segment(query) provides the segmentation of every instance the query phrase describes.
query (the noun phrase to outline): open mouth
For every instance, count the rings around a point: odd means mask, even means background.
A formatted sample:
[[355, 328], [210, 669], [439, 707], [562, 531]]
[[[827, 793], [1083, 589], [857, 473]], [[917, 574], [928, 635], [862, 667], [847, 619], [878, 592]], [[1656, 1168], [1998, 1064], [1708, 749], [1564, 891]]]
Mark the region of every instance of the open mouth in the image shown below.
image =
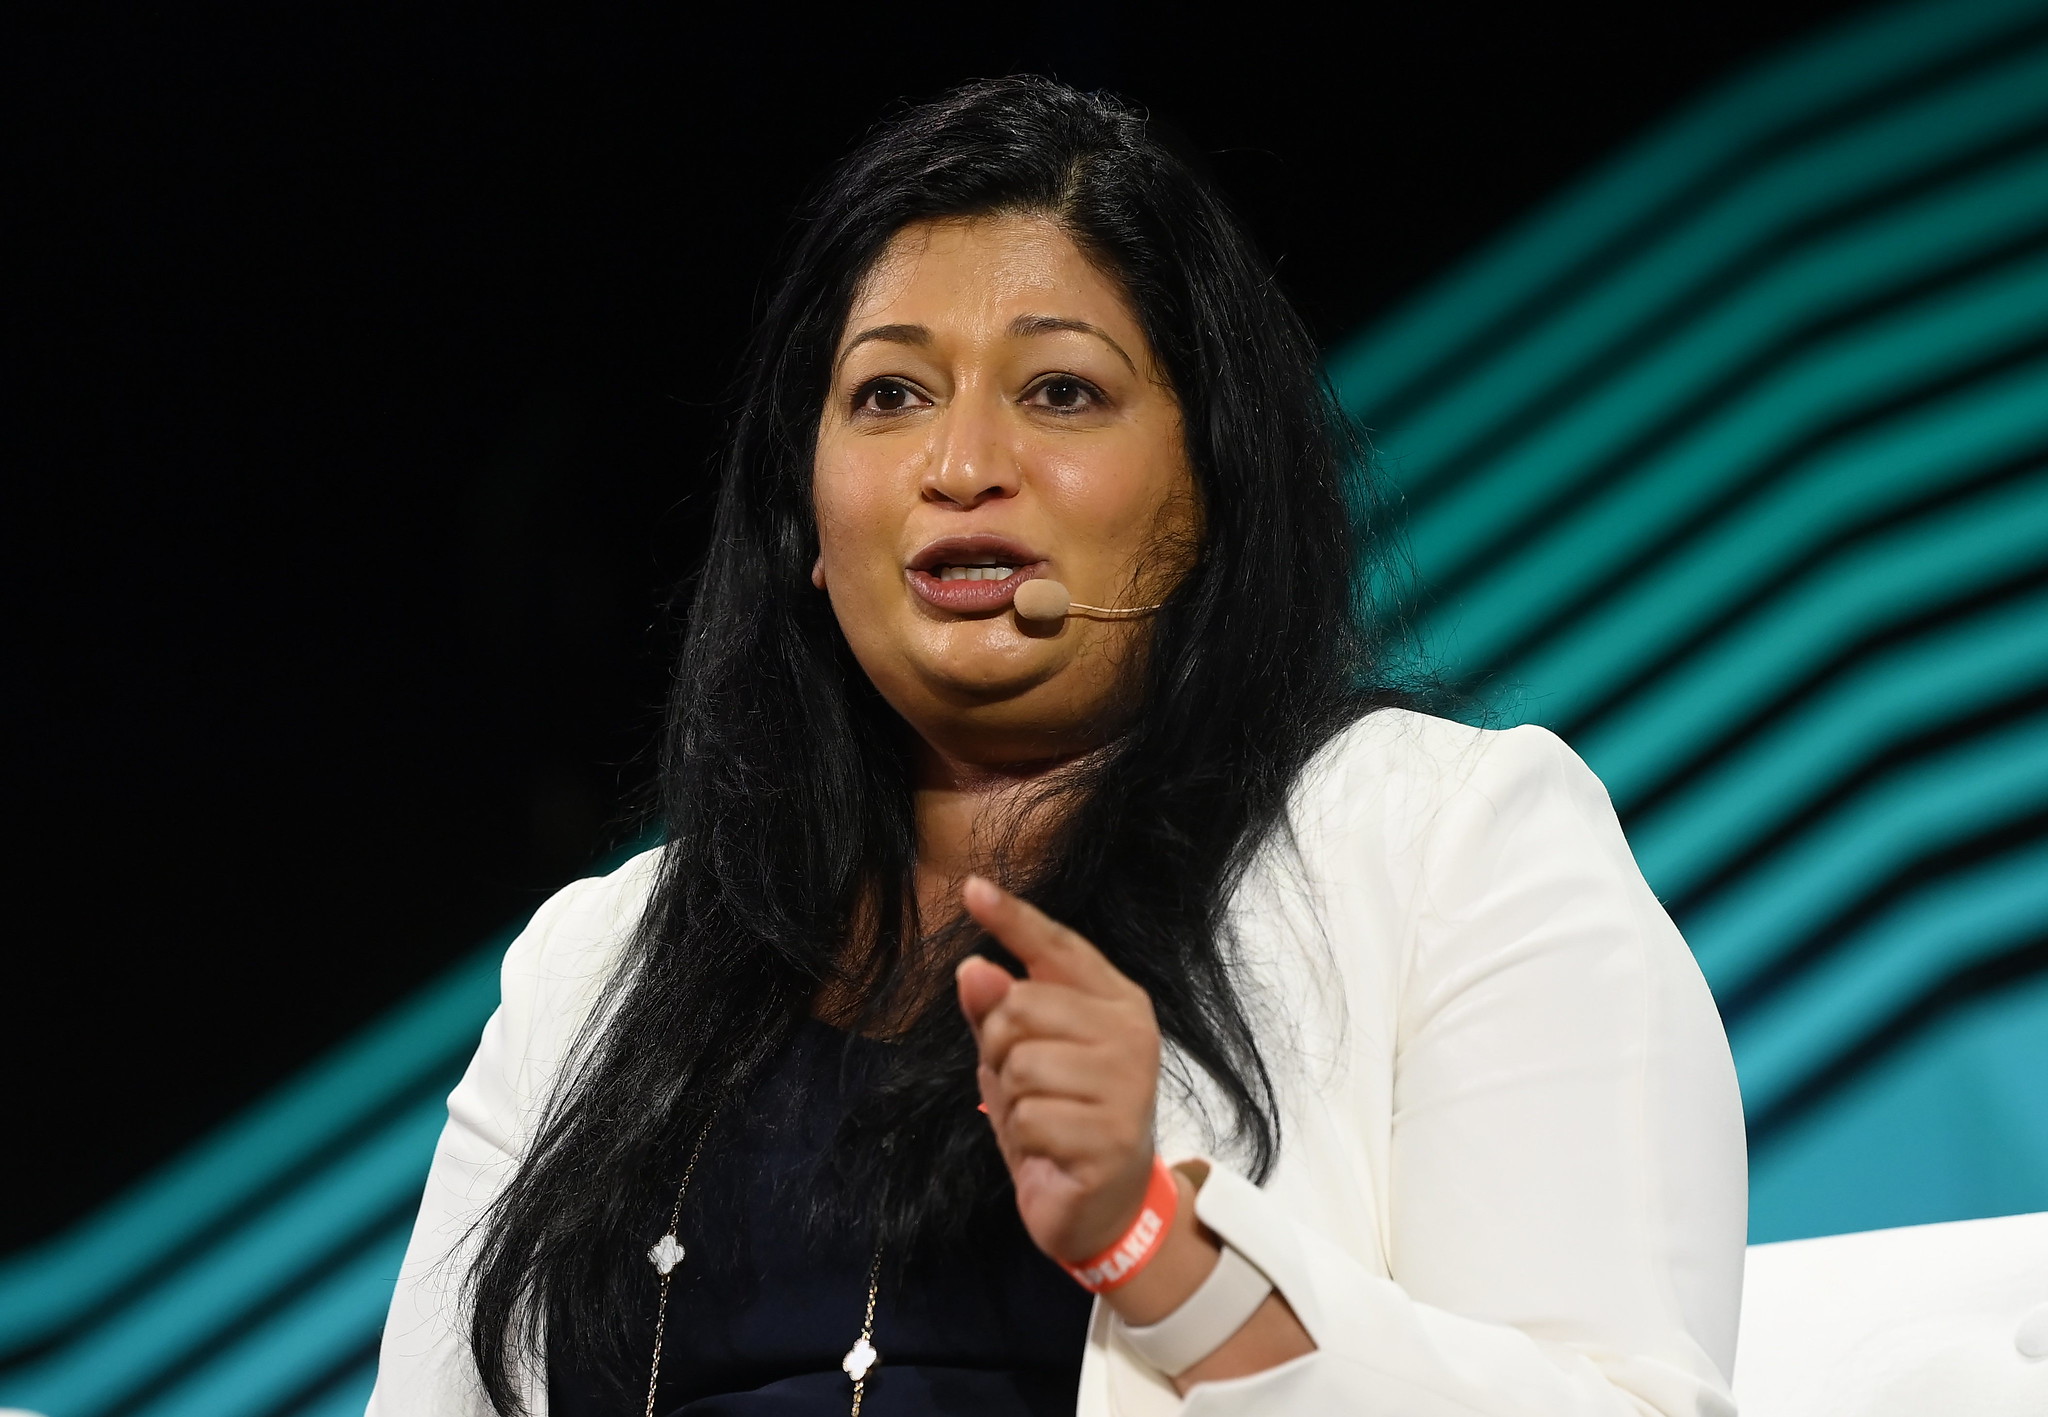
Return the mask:
[[1007, 608], [1019, 584], [1046, 573], [1046, 561], [1036, 550], [1010, 539], [996, 536], [949, 537], [925, 546], [911, 560], [905, 574], [911, 587], [929, 606], [958, 614], [986, 613]]

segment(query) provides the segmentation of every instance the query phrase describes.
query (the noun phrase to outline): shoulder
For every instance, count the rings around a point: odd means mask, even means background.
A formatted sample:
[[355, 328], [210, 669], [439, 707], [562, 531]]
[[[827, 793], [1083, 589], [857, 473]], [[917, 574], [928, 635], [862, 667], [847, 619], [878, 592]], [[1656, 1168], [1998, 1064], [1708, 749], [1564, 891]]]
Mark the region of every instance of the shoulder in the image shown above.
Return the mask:
[[1605, 789], [1592, 771], [1556, 734], [1536, 725], [1490, 731], [1407, 710], [1384, 709], [1365, 716], [1329, 741], [1297, 781], [1280, 862], [1295, 861], [1318, 886], [1318, 896], [1372, 926], [1373, 935], [1406, 936], [1419, 921], [1458, 914], [1521, 883], [1544, 895], [1540, 882], [1568, 895], [1588, 888], [1629, 902], [1630, 908], [1662, 916], [1637, 868]]
[[661, 847], [636, 854], [609, 873], [576, 881], [556, 892], [539, 909], [507, 950], [501, 973], [501, 1010], [508, 1041], [529, 1093], [562, 1060], [618, 966], [655, 886], [662, 856]]
[[1537, 725], [1487, 731], [1408, 711], [1381, 711], [1364, 718], [1331, 742], [1301, 783], [1294, 829], [1311, 870], [1381, 930], [1406, 940], [1405, 971], [1431, 964], [1455, 976], [1460, 961], [1527, 949], [1576, 958], [1591, 953], [1628, 973], [1683, 976], [1685, 990], [1699, 993], [1697, 965], [1637, 866], [1603, 784], [1559, 736]]
[[1384, 708], [1365, 715], [1331, 739], [1309, 764], [1296, 785], [1293, 814], [1298, 826], [1343, 824], [1353, 829], [1369, 826], [1387, 837], [1389, 845], [1402, 844], [1418, 849], [1451, 818], [1492, 815], [1531, 793], [1575, 798], [1583, 807], [1611, 815], [1604, 789], [1588, 768], [1555, 734], [1535, 724], [1489, 730], [1406, 709]]
[[562, 888], [543, 903], [508, 951], [507, 966], [541, 977], [571, 977], [610, 966], [636, 926], [650, 896], [664, 849], [655, 848], [633, 855], [607, 874], [580, 879]]

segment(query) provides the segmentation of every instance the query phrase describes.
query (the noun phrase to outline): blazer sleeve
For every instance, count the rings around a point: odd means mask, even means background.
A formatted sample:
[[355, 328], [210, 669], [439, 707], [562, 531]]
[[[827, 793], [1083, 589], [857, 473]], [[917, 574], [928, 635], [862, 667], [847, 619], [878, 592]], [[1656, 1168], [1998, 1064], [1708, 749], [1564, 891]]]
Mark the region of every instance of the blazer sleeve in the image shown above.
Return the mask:
[[1277, 1283], [1316, 1343], [1318, 1351], [1262, 1374], [1194, 1387], [1183, 1406], [1189, 1417], [1309, 1414], [1416, 1417], [1727, 1417], [1746, 1222], [1746, 1159], [1739, 1095], [1719, 1016], [1689, 951], [1636, 868], [1601, 783], [1555, 736], [1537, 727], [1492, 734], [1464, 786], [1445, 793], [1422, 831], [1398, 1021], [1386, 1225], [1390, 1278], [1368, 1270], [1242, 1177], [1217, 1165], [1197, 1196], [1197, 1214]]
[[[381, 1338], [378, 1373], [365, 1417], [493, 1417], [471, 1357], [461, 1295], [473, 1227], [517, 1168], [536, 1103], [534, 1080], [547, 1074], [546, 1043], [568, 1025], [595, 972], [585, 948], [602, 907], [602, 880], [577, 881], [548, 900], [509, 947], [501, 969], [501, 1003], [487, 1021], [471, 1063], [448, 1099], [448, 1118], [430, 1164], [421, 1205]], [[545, 1417], [545, 1384], [534, 1374], [525, 1374], [530, 1417]]]

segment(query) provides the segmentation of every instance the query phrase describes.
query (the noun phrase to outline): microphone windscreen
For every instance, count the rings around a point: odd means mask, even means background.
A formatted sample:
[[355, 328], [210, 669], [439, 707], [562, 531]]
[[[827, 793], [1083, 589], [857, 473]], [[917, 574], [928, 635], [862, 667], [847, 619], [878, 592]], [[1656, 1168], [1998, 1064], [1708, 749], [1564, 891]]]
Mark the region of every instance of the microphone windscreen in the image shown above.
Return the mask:
[[1048, 579], [1032, 579], [1017, 588], [1011, 605], [1021, 618], [1032, 621], [1059, 621], [1068, 614], [1072, 602], [1067, 588], [1060, 581]]

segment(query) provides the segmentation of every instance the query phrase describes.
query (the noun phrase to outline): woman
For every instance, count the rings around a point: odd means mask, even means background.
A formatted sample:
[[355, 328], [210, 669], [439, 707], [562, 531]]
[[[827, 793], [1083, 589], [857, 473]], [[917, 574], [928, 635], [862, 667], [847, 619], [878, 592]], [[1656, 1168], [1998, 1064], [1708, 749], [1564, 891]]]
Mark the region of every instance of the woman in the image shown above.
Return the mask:
[[1744, 1232], [1743, 1131], [1725, 1040], [1692, 959], [1635, 869], [1598, 781], [1542, 729], [1484, 733], [1411, 711], [1388, 689], [1358, 598], [1374, 564], [1312, 344], [1215, 195], [1120, 106], [1040, 80], [978, 84], [896, 119], [841, 165], [810, 211], [747, 362], [708, 563], [692, 611], [663, 763], [667, 845], [549, 901], [506, 957], [503, 1001], [457, 1091], [387, 1328], [372, 1413], [1112, 1413], [1725, 1414]]

